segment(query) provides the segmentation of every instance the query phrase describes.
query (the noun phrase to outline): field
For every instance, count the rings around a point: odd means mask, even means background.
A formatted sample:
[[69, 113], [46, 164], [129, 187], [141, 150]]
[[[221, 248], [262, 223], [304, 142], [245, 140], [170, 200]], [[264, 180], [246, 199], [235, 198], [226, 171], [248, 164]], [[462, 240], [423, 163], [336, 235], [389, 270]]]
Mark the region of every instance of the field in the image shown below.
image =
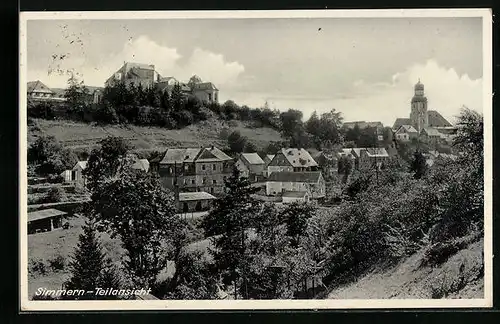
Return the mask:
[[36, 138], [42, 134], [54, 136], [58, 140], [68, 147], [76, 149], [87, 149], [96, 146], [100, 140], [108, 136], [119, 136], [128, 140], [135, 146], [136, 150], [152, 151], [165, 149], [169, 147], [195, 147], [216, 145], [222, 148], [228, 144], [221, 135], [221, 131], [226, 128], [231, 131], [236, 130], [240, 131], [241, 135], [245, 136], [259, 148], [265, 148], [269, 142], [281, 140], [281, 136], [277, 131], [270, 128], [252, 128], [238, 121], [232, 121], [226, 122], [215, 119], [198, 123], [179, 130], [171, 130], [155, 127], [146, 127], [130, 125], [113, 125], [103, 126], [60, 120], [53, 121], [40, 119], [33, 119], [34, 123], [28, 129], [28, 144], [32, 143]]

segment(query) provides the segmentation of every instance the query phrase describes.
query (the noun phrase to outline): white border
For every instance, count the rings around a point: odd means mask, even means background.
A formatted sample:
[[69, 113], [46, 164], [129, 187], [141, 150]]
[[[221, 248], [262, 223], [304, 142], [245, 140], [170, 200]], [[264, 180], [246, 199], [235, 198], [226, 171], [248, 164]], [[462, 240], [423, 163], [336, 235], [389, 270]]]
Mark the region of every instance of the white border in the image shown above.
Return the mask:
[[[484, 154], [485, 204], [484, 209], [485, 215], [484, 260], [485, 264], [484, 279], [484, 299], [458, 299], [450, 300], [416, 299], [382, 300], [378, 299], [366, 300], [271, 300], [209, 300], [195, 301], [185, 300], [119, 301], [28, 301], [27, 270], [27, 235], [20, 235], [20, 311], [47, 311], [62, 310], [66, 311], [101, 310], [226, 310], [257, 309], [350, 309], [399, 308], [403, 309], [420, 308], [480, 308], [493, 306], [492, 235], [492, 82], [492, 14], [490, 9], [406, 9], [404, 10], [300, 10], [278, 11], [174, 11], [102, 12], [20, 12], [20, 53], [19, 116], [20, 121], [26, 121], [26, 82], [27, 20], [101, 19], [105, 20], [128, 19], [208, 19], [279, 18], [376, 18], [483, 17], [483, 111], [485, 122], [484, 137], [485, 141]], [[19, 161], [20, 233], [27, 233], [27, 150], [27, 126], [25, 122], [20, 122], [19, 132]]]

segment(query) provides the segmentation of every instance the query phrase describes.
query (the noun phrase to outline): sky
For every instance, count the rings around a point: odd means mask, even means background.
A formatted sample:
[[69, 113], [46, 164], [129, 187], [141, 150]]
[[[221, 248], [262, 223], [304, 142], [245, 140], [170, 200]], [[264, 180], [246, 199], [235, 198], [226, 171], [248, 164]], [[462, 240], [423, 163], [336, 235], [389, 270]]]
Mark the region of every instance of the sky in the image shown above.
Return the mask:
[[481, 18], [309, 18], [277, 19], [252, 18], [248, 19], [172, 19], [150, 20], [31, 20], [27, 22], [27, 81], [39, 80], [51, 87], [65, 87], [68, 77], [66, 71], [72, 71], [89, 86], [103, 86], [106, 79], [122, 66], [125, 61], [152, 64], [162, 76], [173, 76], [184, 82], [196, 73], [204, 81], [212, 81], [219, 89], [219, 101], [232, 100], [241, 106], [262, 107], [267, 100], [269, 106], [283, 111], [291, 108], [301, 110], [307, 119], [314, 110], [320, 114], [334, 109], [341, 112], [345, 121], [380, 121], [391, 127], [397, 117], [409, 117], [413, 86], [419, 79], [425, 86], [429, 110], [437, 110], [452, 123], [463, 105], [482, 113], [482, 81], [483, 63]]

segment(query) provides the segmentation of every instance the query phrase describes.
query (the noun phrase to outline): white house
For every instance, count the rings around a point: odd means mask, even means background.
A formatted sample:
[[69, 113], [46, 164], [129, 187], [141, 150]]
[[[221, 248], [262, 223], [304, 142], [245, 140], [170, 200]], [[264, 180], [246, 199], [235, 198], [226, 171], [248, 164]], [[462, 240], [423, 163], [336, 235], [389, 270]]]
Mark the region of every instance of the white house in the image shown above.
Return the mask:
[[310, 198], [310, 193], [307, 191], [296, 191], [298, 192], [292, 191], [288, 191], [290, 192], [284, 192], [282, 195], [282, 200], [283, 204], [286, 204], [296, 202], [309, 202]]
[[414, 138], [417, 138], [419, 133], [418, 132], [412, 125], [401, 125], [395, 132], [395, 136], [397, 140], [403, 141], [408, 142], [406, 141], [410, 141]]
[[326, 192], [326, 188], [325, 181], [320, 171], [306, 172], [290, 172], [286, 171], [284, 172], [274, 172], [270, 174], [266, 182], [266, 194], [269, 196], [273, 196], [280, 195], [286, 192], [301, 192], [308, 191], [312, 199], [313, 198], [321, 198], [325, 196]]
[[262, 175], [264, 171], [265, 163], [260, 156], [256, 153], [242, 153], [238, 158], [235, 164], [238, 169], [241, 173], [241, 176], [249, 178], [253, 181], [258, 175]]
[[317, 171], [319, 167], [315, 160], [312, 157], [309, 152], [302, 148], [282, 148], [273, 158], [269, 163], [267, 169], [268, 176], [274, 172], [296, 172]]

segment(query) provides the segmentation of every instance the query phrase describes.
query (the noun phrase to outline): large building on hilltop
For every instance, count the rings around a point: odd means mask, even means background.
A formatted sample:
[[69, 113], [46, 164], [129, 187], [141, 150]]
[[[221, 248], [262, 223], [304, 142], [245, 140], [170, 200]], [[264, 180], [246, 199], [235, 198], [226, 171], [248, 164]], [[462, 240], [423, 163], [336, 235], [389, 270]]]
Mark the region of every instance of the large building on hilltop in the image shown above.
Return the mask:
[[170, 94], [174, 87], [174, 86], [179, 85], [183, 94], [195, 96], [200, 100], [206, 102], [218, 102], [219, 98], [219, 89], [211, 82], [203, 82], [199, 76], [195, 75], [191, 77], [188, 83], [184, 83], [171, 76], [165, 77], [161, 76], [156, 70], [154, 65], [148, 64], [128, 62], [124, 62], [123, 66], [107, 79], [105, 83], [106, 86], [113, 86], [121, 82], [128, 86], [132, 85], [137, 86], [140, 84], [144, 89], [155, 85], [159, 87], [161, 91], [168, 91]]

